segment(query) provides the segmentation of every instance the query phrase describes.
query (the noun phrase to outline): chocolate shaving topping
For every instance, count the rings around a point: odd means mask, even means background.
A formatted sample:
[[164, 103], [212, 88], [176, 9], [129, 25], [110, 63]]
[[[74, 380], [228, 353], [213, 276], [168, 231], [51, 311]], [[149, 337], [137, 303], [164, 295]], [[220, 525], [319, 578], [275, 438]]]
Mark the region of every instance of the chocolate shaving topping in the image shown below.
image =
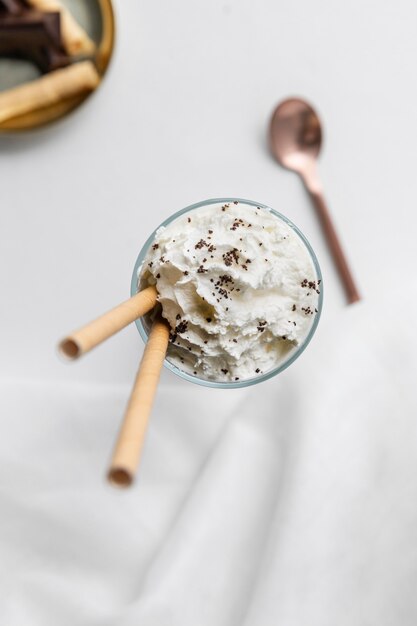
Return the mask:
[[[313, 290], [318, 294], [320, 294], [320, 291], [317, 286], [321, 283], [321, 280], [317, 281], [309, 281], [309, 280], [305, 278], [301, 283], [301, 287], [306, 288], [308, 288]], [[307, 296], [310, 295], [310, 291], [309, 293], [308, 291]]]
[[175, 332], [178, 334], [181, 334], [187, 331], [188, 327], [188, 322], [184, 320], [178, 324], [175, 328]]
[[227, 252], [223, 253], [222, 257], [224, 261], [226, 266], [231, 266], [234, 261], [237, 265], [239, 262], [239, 254], [237, 249], [233, 248]]

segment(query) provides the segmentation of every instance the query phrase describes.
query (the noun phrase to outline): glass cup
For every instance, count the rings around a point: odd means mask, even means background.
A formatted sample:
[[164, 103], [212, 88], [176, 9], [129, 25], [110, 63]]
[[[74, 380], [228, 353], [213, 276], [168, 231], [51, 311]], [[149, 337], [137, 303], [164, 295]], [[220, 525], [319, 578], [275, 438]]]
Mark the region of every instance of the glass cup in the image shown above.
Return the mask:
[[[301, 344], [290, 351], [286, 359], [274, 368], [260, 375], [245, 380], [225, 382], [205, 379], [195, 375], [191, 375], [181, 369], [166, 358], [164, 362], [165, 367], [178, 376], [190, 382], [209, 387], [225, 389], [247, 387], [267, 380], [280, 373], [293, 363], [305, 349], [311, 340], [316, 330], [321, 315], [323, 300], [323, 285], [320, 267], [314, 251], [308, 241], [302, 233], [289, 219], [273, 209], [261, 203], [239, 198], [218, 198], [202, 201], [187, 207], [173, 214], [159, 225], [146, 241], [139, 254], [134, 267], [131, 283], [131, 296], [135, 295], [138, 291], [138, 280], [144, 260], [155, 238], [155, 234], [160, 227], [169, 225], [181, 215], [192, 212], [199, 208], [215, 204], [231, 203], [235, 201], [268, 210], [276, 217], [284, 222], [295, 232], [309, 252], [317, 277], [320, 282], [320, 292], [317, 305], [317, 312], [307, 335]], [[143, 318], [139, 318], [136, 323], [140, 335], [146, 344], [148, 337], [148, 330]]]

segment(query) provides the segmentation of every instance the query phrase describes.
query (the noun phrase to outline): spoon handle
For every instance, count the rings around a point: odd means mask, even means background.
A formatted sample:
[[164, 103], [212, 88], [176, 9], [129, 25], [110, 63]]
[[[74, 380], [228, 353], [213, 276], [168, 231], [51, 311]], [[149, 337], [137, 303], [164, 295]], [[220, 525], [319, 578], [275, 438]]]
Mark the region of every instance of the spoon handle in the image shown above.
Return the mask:
[[349, 267], [348, 263], [332, 221], [323, 196], [320, 192], [310, 191], [311, 197], [313, 201], [332, 254], [340, 276], [344, 286], [348, 301], [350, 304], [360, 300], [361, 298]]

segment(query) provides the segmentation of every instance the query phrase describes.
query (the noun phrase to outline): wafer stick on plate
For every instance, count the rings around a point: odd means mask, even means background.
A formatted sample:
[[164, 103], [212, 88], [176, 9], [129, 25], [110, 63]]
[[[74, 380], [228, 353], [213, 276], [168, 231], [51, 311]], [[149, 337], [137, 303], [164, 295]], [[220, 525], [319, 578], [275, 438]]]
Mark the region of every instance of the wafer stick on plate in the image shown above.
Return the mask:
[[49, 73], [35, 80], [0, 93], [0, 123], [19, 116], [48, 107], [78, 95], [93, 91], [98, 85], [100, 81], [99, 75], [92, 61], [83, 61]]
[[168, 345], [170, 331], [168, 324], [158, 317], [154, 322], [143, 355], [126, 411], [121, 429], [115, 449], [108, 474], [108, 480], [112, 485], [120, 487], [127, 487], [132, 484], [140, 457], [149, 416], [151, 411]]
[[157, 299], [157, 292], [155, 287], [151, 286], [141, 291], [128, 300], [119, 305], [90, 323], [69, 335], [60, 342], [58, 348], [61, 354], [71, 360], [73, 360], [84, 354], [128, 325], [149, 311], [155, 306]]
[[63, 44], [67, 53], [74, 56], [79, 55], [90, 55], [94, 54], [96, 47], [92, 40], [85, 31], [78, 23], [67, 8], [63, 4], [57, 0], [28, 0], [29, 4], [33, 7], [41, 11], [48, 12], [59, 12], [61, 17], [61, 34]]

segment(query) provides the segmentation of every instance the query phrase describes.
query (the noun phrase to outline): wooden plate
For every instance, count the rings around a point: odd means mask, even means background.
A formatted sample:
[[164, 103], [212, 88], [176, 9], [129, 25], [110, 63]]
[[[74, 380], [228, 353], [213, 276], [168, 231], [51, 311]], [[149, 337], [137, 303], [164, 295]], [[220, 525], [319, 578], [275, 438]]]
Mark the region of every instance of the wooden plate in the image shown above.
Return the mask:
[[[102, 79], [109, 64], [113, 52], [115, 33], [115, 24], [113, 7], [111, 0], [62, 0], [96, 44], [97, 49], [93, 60]], [[10, 119], [0, 124], [0, 131], [8, 132], [30, 130], [47, 124], [67, 115], [76, 108], [92, 94], [87, 93], [36, 111]], [[39, 74], [29, 62], [14, 61], [6, 59], [0, 59], [0, 91], [10, 88], [36, 78]]]

